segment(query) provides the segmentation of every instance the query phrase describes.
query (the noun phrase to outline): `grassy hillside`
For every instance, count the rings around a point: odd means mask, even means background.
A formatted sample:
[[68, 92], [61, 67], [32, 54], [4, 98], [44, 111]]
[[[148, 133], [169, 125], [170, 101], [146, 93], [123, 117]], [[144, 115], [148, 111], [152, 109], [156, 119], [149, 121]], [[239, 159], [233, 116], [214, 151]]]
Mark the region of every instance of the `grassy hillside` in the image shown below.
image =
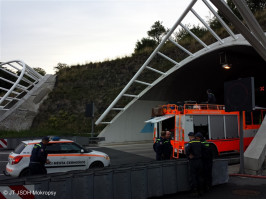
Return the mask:
[[[58, 71], [56, 84], [54, 89], [47, 99], [40, 108], [40, 112], [33, 122], [32, 130], [54, 130], [69, 133], [83, 133], [90, 132], [91, 128], [91, 119], [85, 117], [85, 105], [93, 100], [97, 109], [95, 119], [97, 119], [133, 76], [145, 61], [151, 53], [152, 49], [146, 48], [139, 52], [135, 53], [128, 57], [118, 58], [114, 60], [95, 63], [90, 63], [83, 65], [68, 66]], [[179, 35], [178, 42], [183, 46], [192, 52], [195, 52], [202, 47], [193, 39], [187, 35]], [[169, 43], [165, 47], [161, 52], [178, 61], [188, 56]], [[161, 58], [157, 57], [149, 66], [156, 66], [156, 68], [163, 71], [167, 71], [172, 65], [165, 61], [159, 62]], [[208, 44], [214, 43], [215, 39], [203, 29], [200, 29], [200, 38]], [[256, 14], [256, 16], [265, 31], [266, 29], [266, 14], [265, 10]], [[139, 79], [148, 82], [152, 82], [157, 79], [158, 74], [154, 73], [146, 73]], [[136, 85], [130, 89], [130, 93], [134, 95], [144, 88], [140, 85]], [[221, 28], [218, 28], [217, 32], [223, 39], [229, 35]], [[121, 106], [125, 105], [131, 98], [118, 102]], [[99, 132], [105, 126], [96, 126], [96, 132]], [[109, 118], [115, 115], [115, 113], [110, 113]]]

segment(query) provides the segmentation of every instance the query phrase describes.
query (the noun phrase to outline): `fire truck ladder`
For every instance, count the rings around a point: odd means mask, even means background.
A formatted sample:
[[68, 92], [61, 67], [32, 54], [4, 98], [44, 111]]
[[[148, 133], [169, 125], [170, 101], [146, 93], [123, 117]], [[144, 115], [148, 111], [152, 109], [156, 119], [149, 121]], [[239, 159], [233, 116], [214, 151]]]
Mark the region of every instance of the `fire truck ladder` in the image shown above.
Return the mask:
[[[208, 45], [206, 44], [190, 30], [188, 26], [182, 23], [182, 22], [188, 13], [192, 13], [203, 25], [219, 43], [221, 46], [225, 43], [225, 39], [220, 38], [218, 35], [208, 24], [196, 11], [193, 7], [198, 0], [192, 0], [191, 2], [177, 21], [164, 37], [161, 42], [125, 87], [119, 94], [95, 123], [96, 125], [101, 124], [112, 124], [117, 117], [121, 114], [131, 105], [141, 97], [145, 93], [156, 84], [168, 75], [182, 67], [184, 63], [186, 63], [194, 59], [201, 54], [210, 52], [212, 44]], [[243, 17], [247, 26], [244, 25], [241, 20], [237, 17], [223, 0], [202, 0], [202, 1], [213, 15], [214, 15], [230, 36], [227, 40], [238, 40], [238, 38], [218, 14], [210, 3], [209, 1], [226, 17], [254, 48], [262, 57], [266, 62], [266, 39], [262, 29], [247, 6], [244, 0], [233, 0], [236, 6]], [[172, 36], [177, 27], [181, 28], [191, 35], [195, 40], [201, 44], [202, 48], [195, 53], [192, 53], [175, 41]], [[180, 49], [189, 56], [179, 62], [162, 53], [162, 49], [167, 42], [173, 43], [176, 47]], [[173, 66], [168, 71], [164, 72], [151, 67], [150, 64], [157, 54], [165, 60], [169, 61]], [[139, 76], [146, 69], [157, 73], [161, 76], [152, 83], [150, 83], [138, 80]], [[135, 83], [147, 86], [144, 90], [138, 94], [128, 94], [127, 92], [134, 82]], [[129, 97], [134, 99], [124, 107], [120, 108], [115, 107], [119, 100], [124, 97]], [[111, 110], [121, 111], [110, 122], [104, 122], [103, 120]]]
[[184, 146], [184, 130], [181, 125], [181, 114], [175, 116], [176, 120], [175, 118], [175, 132], [174, 137], [175, 137], [174, 141], [173, 150], [173, 158], [179, 158], [179, 155], [180, 151], [179, 153], [180, 146]]

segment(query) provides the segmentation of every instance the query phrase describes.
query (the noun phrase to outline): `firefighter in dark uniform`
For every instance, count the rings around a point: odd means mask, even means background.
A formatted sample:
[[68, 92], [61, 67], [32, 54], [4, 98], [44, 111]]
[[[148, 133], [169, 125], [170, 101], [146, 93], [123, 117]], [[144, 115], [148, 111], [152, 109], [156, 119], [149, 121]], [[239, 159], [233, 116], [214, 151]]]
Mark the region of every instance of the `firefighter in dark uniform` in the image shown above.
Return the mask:
[[194, 195], [195, 194], [200, 195], [201, 193], [202, 173], [203, 168], [202, 161], [202, 149], [203, 149], [202, 145], [200, 141], [195, 139], [194, 133], [190, 132], [188, 135], [190, 139], [190, 142], [187, 143], [185, 150], [185, 154], [187, 155], [189, 162], [189, 167], [190, 183], [191, 189]]
[[157, 161], [162, 160], [167, 160], [171, 159], [173, 148], [170, 141], [171, 135], [172, 134], [168, 131], [162, 131], [161, 133], [161, 137], [156, 139], [156, 140], [153, 146], [154, 150], [156, 153], [156, 159]]
[[47, 171], [45, 167], [45, 164], [49, 164], [50, 162], [47, 158], [46, 146], [49, 142], [49, 138], [45, 136], [39, 144], [35, 144], [34, 146], [31, 154], [29, 167], [30, 171], [30, 175], [47, 174]]
[[210, 104], [215, 104], [216, 103], [216, 99], [215, 96], [209, 88], [207, 91], [208, 99], [207, 103]]
[[200, 132], [199, 132], [195, 135], [197, 140], [200, 140], [203, 145], [202, 162], [203, 160], [203, 172], [204, 186], [206, 191], [208, 191], [211, 189], [212, 185], [212, 169], [213, 159], [213, 155], [210, 143], [206, 141], [206, 140]]

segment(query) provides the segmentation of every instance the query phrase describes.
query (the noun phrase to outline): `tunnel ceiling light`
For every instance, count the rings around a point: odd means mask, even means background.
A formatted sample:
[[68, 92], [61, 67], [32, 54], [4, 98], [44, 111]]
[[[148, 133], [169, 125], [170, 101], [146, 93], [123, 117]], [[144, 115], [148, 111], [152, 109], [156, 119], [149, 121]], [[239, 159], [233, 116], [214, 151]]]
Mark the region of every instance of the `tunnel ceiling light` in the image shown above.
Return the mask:
[[220, 61], [220, 65], [226, 70], [227, 70], [231, 69], [232, 65], [233, 64], [228, 64], [229, 62], [228, 61], [227, 54], [224, 50], [223, 52], [220, 52], [219, 55]]
[[223, 64], [222, 67], [227, 70], [231, 69], [231, 65], [229, 64]]

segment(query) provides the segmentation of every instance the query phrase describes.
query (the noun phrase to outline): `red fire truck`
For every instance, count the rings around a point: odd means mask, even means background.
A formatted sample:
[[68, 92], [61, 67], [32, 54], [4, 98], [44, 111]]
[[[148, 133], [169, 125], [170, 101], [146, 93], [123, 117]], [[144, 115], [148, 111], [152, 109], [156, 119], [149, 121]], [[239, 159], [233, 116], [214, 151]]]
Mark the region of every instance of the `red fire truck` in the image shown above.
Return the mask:
[[[187, 142], [189, 142], [188, 133], [192, 132], [196, 133], [201, 132], [207, 141], [211, 142], [211, 147], [215, 156], [225, 152], [240, 151], [239, 142], [239, 135], [240, 123], [239, 112], [225, 112], [225, 108], [224, 105], [196, 104], [187, 104], [180, 106], [173, 104], [166, 105], [160, 106], [161, 110], [161, 116], [157, 116], [145, 122], [154, 124], [154, 140], [159, 137], [162, 130], [169, 130], [172, 134], [173, 158], [179, 158], [180, 154], [184, 154], [184, 147]], [[244, 145], [244, 150], [248, 147], [260, 126], [266, 113], [266, 109], [261, 108], [257, 108], [251, 112], [243, 112], [243, 119]]]

